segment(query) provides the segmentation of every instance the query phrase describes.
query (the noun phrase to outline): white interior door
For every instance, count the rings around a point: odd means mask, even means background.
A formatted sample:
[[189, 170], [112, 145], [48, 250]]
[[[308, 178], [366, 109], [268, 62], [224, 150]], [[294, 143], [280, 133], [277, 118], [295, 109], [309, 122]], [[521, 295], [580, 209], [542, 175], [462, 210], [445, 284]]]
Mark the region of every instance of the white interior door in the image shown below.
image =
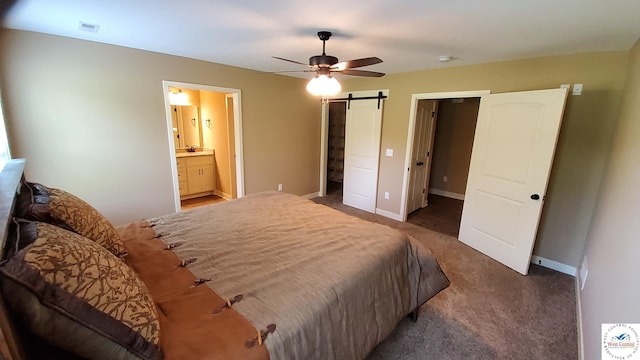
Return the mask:
[[374, 213], [376, 206], [381, 131], [382, 111], [383, 102], [376, 99], [350, 101], [346, 114], [343, 195], [343, 204]]
[[459, 240], [523, 274], [527, 274], [542, 208], [566, 99], [566, 89], [546, 90], [486, 95], [481, 98], [459, 236]]
[[433, 141], [435, 129], [435, 117], [437, 112], [438, 100], [423, 100], [418, 101], [416, 112], [413, 147], [412, 152], [412, 160], [410, 168], [409, 197], [407, 213], [410, 213], [418, 209], [428, 205], [428, 196], [427, 191], [429, 179]]

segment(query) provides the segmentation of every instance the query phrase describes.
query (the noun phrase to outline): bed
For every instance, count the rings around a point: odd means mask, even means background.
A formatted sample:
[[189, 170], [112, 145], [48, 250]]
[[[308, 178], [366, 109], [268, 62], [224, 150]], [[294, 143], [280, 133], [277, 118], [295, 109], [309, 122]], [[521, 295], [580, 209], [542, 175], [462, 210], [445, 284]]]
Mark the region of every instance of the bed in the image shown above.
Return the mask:
[[[98, 346], [88, 350], [75, 348], [77, 340], [72, 340], [71, 351], [89, 357], [149, 358], [184, 359], [189, 358], [230, 359], [363, 359], [379, 343], [390, 334], [401, 319], [408, 315], [416, 316], [419, 307], [449, 285], [449, 281], [428, 249], [402, 233], [385, 226], [364, 221], [290, 194], [266, 192], [231, 201], [115, 227], [120, 244], [99, 243], [92, 253], [106, 249], [109, 263], [104, 269], [120, 266], [130, 279], [126, 284], [141, 284], [134, 295], [152, 305], [151, 312], [136, 313], [134, 325], [144, 329], [135, 334], [119, 328], [117, 324], [106, 330], [95, 329], [112, 318], [98, 320], [88, 325], [90, 331], [101, 334], [107, 340], [86, 346]], [[0, 350], [14, 358], [24, 357], [25, 346], [20, 339], [14, 340], [15, 329], [24, 329], [24, 315], [11, 298], [23, 268], [16, 258], [25, 261], [37, 242], [17, 246], [14, 240], [7, 240], [11, 251], [5, 251], [3, 257], [10, 256], [0, 269], [3, 297], [9, 306], [2, 306], [6, 321], [0, 323], [8, 345]], [[6, 220], [11, 222], [15, 191], [20, 188], [21, 165], [12, 164], [2, 172], [3, 192], [10, 192], [2, 200]], [[60, 230], [18, 221], [16, 226], [24, 239], [34, 232], [59, 234]], [[52, 336], [57, 348], [70, 346], [54, 332]], [[84, 327], [74, 338], [95, 339]], [[113, 339], [123, 331], [128, 336], [123, 343]], [[38, 302], [49, 312], [52, 306], [46, 300]], [[67, 321], [72, 310], [63, 311], [62, 321]], [[39, 291], [39, 285], [25, 292], [30, 295]], [[118, 311], [117, 317], [131, 311], [131, 304], [128, 311]], [[27, 329], [39, 328], [27, 322]], [[52, 199], [48, 207], [56, 207]], [[137, 312], [143, 305], [132, 308]]]

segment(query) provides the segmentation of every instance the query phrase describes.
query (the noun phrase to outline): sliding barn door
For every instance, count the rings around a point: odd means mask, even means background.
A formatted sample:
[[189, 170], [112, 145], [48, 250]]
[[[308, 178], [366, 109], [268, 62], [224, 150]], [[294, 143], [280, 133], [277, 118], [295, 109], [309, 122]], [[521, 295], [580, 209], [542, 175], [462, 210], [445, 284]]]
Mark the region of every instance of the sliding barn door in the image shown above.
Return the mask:
[[346, 114], [345, 137], [344, 175], [343, 186], [343, 204], [374, 213], [376, 204], [381, 132], [382, 110], [383, 102], [376, 99], [350, 101]]
[[566, 89], [545, 90], [487, 95], [482, 97], [480, 105], [473, 147], [459, 237], [461, 241], [521, 273], [527, 274], [537, 231], [566, 99]]

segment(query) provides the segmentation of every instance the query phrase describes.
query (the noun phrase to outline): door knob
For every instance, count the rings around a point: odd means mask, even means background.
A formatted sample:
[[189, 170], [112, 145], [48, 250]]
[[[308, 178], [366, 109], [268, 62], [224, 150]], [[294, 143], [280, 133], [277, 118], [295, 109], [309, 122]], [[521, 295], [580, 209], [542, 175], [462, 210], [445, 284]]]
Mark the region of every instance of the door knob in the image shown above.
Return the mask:
[[529, 197], [533, 200], [539, 200], [540, 198], [541, 197], [537, 194], [533, 194]]

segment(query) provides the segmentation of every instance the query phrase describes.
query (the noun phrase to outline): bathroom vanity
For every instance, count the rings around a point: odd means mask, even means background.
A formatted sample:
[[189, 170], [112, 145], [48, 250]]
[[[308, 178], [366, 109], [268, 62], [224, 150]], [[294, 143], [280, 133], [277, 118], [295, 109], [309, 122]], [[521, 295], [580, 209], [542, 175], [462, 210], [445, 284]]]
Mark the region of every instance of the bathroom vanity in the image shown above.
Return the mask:
[[176, 154], [176, 159], [180, 196], [181, 200], [189, 199], [214, 194], [215, 184], [215, 180], [214, 151], [197, 151], [195, 152], [180, 152]]

